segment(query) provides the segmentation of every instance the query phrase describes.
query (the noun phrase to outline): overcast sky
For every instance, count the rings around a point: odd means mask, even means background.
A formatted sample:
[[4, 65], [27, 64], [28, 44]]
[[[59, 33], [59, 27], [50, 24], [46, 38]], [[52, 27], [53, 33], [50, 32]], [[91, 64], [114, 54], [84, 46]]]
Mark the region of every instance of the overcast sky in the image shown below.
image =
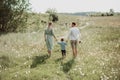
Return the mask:
[[30, 0], [32, 11], [39, 12], [43, 12], [43, 13], [49, 8], [53, 8], [57, 10], [57, 12], [73, 12], [71, 13], [78, 12], [82, 12], [93, 11], [108, 12], [110, 8], [114, 9], [114, 11], [119, 12], [120, 12], [120, 0]]

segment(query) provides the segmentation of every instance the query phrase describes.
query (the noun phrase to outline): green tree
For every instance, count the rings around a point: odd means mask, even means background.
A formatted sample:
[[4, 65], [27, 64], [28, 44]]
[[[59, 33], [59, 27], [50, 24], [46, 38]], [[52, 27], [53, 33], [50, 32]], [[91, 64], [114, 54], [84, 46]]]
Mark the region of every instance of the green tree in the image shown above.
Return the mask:
[[49, 14], [49, 20], [53, 22], [55, 22], [59, 20], [58, 18], [57, 11], [54, 9], [49, 9], [45, 12]]
[[25, 24], [27, 20], [27, 14], [26, 13], [29, 9], [29, 0], [1, 0], [0, 3], [0, 32], [8, 32], [23, 31], [21, 30], [25, 27], [23, 27]]
[[109, 12], [110, 16], [113, 16], [114, 14], [114, 10], [112, 9], [111, 8]]

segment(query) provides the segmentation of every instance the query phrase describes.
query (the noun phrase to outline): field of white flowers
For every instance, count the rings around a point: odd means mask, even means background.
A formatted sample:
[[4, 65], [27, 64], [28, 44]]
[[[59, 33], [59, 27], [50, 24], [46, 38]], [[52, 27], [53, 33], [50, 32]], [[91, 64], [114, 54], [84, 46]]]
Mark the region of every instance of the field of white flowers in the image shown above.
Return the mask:
[[[55, 45], [52, 54], [53, 55], [49, 58], [47, 55], [47, 51], [44, 40], [44, 28], [43, 30], [39, 32], [19, 33], [12, 33], [4, 34], [0, 35], [0, 80], [120, 80], [120, 28], [120, 17], [77, 17], [77, 19], [79, 19], [80, 28], [82, 36], [82, 43], [78, 45], [79, 51], [79, 53], [76, 59], [72, 59], [72, 54], [70, 44], [68, 41], [67, 46], [67, 55], [65, 59], [63, 61], [61, 58], [60, 46], [55, 42]], [[59, 27], [54, 27], [55, 29], [55, 33], [59, 40], [61, 36], [65, 36], [68, 30], [68, 27], [66, 27], [59, 25]], [[71, 18], [65, 18], [65, 21], [70, 20], [67, 20]], [[86, 26], [87, 27], [82, 28], [80, 27], [82, 26]], [[60, 22], [63, 23], [61, 19], [60, 18]], [[74, 18], [74, 16], [71, 17]], [[87, 22], [87, 26], [86, 25]]]

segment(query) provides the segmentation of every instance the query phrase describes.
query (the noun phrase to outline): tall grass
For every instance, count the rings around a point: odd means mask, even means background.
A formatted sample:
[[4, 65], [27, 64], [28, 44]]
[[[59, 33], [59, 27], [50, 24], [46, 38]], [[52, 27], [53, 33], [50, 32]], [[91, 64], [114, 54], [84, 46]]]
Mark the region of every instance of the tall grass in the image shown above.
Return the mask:
[[[119, 60], [120, 54], [119, 55], [120, 49], [120, 35], [119, 22], [119, 18], [115, 17], [104, 17], [92, 18], [84, 17], [84, 20], [83, 20], [81, 25], [82, 25], [87, 22], [91, 24], [85, 28], [81, 30], [82, 38], [82, 43], [78, 45], [79, 49], [79, 53], [77, 58], [73, 60], [72, 55], [71, 48], [69, 43], [67, 43], [67, 56], [64, 60], [60, 58], [62, 57], [60, 50], [60, 46], [55, 42], [55, 45], [52, 54], [53, 55], [49, 58], [47, 55], [47, 51], [44, 40], [43, 36], [44, 30], [42, 27], [40, 32], [24, 33], [9, 33], [4, 35], [0, 35], [0, 80], [119, 80], [120, 78], [120, 58]], [[54, 26], [56, 36], [59, 37], [63, 36], [67, 31], [69, 29], [56, 23]], [[81, 17], [76, 17], [75, 16], [75, 20], [78, 19], [82, 20]], [[70, 19], [74, 18], [74, 15], [73, 17]], [[61, 19], [59, 23], [62, 21]], [[69, 21], [67, 22], [71, 22], [71, 20]], [[59, 27], [55, 27], [58, 26], [59, 25]], [[60, 18], [63, 19], [65, 18]]]

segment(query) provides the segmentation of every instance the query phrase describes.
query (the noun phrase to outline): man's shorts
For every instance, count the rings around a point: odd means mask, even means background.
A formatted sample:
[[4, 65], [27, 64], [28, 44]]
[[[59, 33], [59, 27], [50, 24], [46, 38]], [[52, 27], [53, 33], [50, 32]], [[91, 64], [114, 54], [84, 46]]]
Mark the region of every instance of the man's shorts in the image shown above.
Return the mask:
[[73, 48], [77, 48], [77, 40], [71, 40], [70, 42], [71, 44], [72, 49]]

